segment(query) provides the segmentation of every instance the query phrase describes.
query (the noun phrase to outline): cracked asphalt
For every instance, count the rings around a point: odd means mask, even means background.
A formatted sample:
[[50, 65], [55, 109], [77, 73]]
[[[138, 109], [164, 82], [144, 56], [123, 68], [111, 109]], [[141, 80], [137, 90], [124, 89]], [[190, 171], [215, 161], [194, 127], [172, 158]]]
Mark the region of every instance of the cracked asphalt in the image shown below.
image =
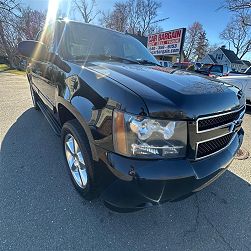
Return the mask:
[[[28, 82], [24, 76], [18, 76], [0, 72], [0, 134], [1, 145], [0, 180], [0, 250], [149, 250], [251, 250], [251, 158], [244, 160], [234, 160], [228, 171], [210, 186], [193, 196], [181, 201], [173, 203], [168, 203], [132, 213], [124, 214], [115, 213], [106, 208], [100, 199], [88, 202], [81, 198], [74, 190], [63, 162], [60, 140], [53, 132], [42, 114], [33, 109], [29, 93]], [[244, 120], [245, 137], [243, 147], [251, 151], [251, 114], [250, 109]]]

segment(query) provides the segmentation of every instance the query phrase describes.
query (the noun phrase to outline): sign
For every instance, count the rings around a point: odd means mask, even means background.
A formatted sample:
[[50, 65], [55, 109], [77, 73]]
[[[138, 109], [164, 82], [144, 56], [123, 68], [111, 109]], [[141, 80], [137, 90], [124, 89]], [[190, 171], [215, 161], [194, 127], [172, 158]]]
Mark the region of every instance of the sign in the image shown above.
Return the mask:
[[171, 55], [180, 54], [183, 46], [186, 28], [182, 28], [178, 29], [159, 33], [150, 35], [148, 37], [148, 42], [147, 46], [150, 51], [154, 56], [161, 55]]

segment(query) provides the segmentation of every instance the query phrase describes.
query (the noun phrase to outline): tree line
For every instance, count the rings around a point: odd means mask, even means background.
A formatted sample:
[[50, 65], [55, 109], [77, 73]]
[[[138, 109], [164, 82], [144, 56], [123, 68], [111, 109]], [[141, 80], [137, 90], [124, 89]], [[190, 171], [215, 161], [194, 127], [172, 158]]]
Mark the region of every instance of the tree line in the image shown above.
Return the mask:
[[[168, 19], [168, 15], [160, 20], [158, 14], [162, 6], [160, 0], [120, 0], [116, 1], [111, 9], [105, 12], [99, 9], [95, 0], [73, 0], [72, 12], [78, 13], [83, 22], [90, 23], [95, 23], [118, 31], [144, 35], [155, 33], [163, 30], [161, 23]], [[46, 13], [23, 6], [16, 0], [0, 0], [0, 55], [7, 55], [10, 65], [14, 67], [15, 65], [16, 50], [18, 42], [24, 39], [34, 39], [38, 31], [42, 29], [46, 18]], [[247, 53], [251, 51], [251, 2], [248, 0], [226, 0], [222, 8], [228, 9], [232, 14], [232, 18], [220, 35], [222, 41], [229, 43], [239, 57], [242, 58]], [[209, 43], [206, 32], [202, 24], [196, 21], [187, 28], [184, 50], [185, 57], [189, 60], [195, 61], [201, 59], [209, 52], [220, 46], [218, 45]]]
[[[219, 36], [221, 40], [225, 43], [227, 43], [227, 47], [231, 47], [239, 58], [242, 59], [247, 53], [251, 51], [251, 4], [250, 0], [226, 0], [224, 5], [220, 8], [224, 8], [228, 10], [232, 13], [232, 17], [225, 29], [221, 32]], [[216, 49], [220, 45], [214, 44], [210, 45], [206, 35], [206, 31], [204, 30], [202, 24], [195, 22], [187, 28], [186, 41], [185, 39], [184, 49], [185, 57], [189, 60], [198, 61], [204, 57], [208, 53]]]

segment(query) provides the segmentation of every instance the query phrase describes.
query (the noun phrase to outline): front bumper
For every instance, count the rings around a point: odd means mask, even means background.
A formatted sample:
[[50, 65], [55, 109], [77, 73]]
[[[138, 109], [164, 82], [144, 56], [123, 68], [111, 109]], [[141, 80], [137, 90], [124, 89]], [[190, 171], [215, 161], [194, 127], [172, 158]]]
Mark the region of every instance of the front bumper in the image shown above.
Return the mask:
[[105, 159], [106, 165], [116, 178], [102, 194], [104, 201], [109, 205], [116, 208], [131, 209], [143, 208], [150, 205], [159, 204], [168, 201], [173, 201], [200, 190], [207, 186], [220, 176], [227, 168], [232, 161], [236, 153], [240, 147], [243, 140], [244, 132], [241, 128], [236, 134], [230, 145], [220, 152], [202, 160], [196, 161], [192, 161], [187, 159], [163, 160], [138, 160], [125, 157], [112, 153], [107, 153]]

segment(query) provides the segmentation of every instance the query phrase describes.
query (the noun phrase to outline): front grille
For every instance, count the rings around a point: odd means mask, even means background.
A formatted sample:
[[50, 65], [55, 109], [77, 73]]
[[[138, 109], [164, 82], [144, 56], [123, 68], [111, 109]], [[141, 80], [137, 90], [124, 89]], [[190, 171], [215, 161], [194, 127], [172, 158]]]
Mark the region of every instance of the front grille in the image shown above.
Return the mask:
[[230, 142], [232, 140], [233, 134], [234, 133], [230, 133], [230, 134], [225, 135], [214, 139], [199, 143], [198, 142], [197, 149], [196, 159], [199, 159], [204, 157], [215, 153], [221, 150], [227, 146]]
[[231, 112], [220, 115], [211, 116], [206, 118], [202, 118], [198, 120], [198, 124], [197, 126], [198, 132], [200, 132], [216, 128], [230, 123], [238, 119], [245, 110], [245, 107], [243, 107], [243, 108], [237, 111], [233, 112]]

